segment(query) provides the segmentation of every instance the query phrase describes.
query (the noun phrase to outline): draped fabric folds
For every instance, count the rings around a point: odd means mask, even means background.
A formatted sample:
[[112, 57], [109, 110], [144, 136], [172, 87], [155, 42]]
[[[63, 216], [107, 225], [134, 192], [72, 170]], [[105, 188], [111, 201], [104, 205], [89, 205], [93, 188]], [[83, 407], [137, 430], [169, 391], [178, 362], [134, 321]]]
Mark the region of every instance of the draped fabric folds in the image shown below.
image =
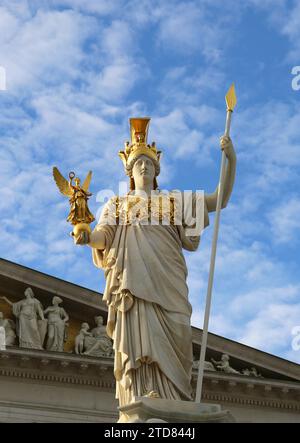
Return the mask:
[[[137, 396], [146, 395], [153, 391], [162, 398], [191, 400], [192, 335], [190, 320], [192, 310], [188, 299], [187, 270], [182, 248], [192, 251], [197, 250], [201, 236], [187, 236], [185, 226], [168, 225], [134, 224], [116, 224], [113, 207], [115, 200], [111, 199], [106, 205], [95, 231], [101, 230], [105, 234], [106, 242], [105, 250], [92, 249], [93, 259], [96, 266], [105, 270], [106, 284], [103, 300], [108, 304], [108, 312], [107, 333], [114, 341], [115, 361], [114, 368], [117, 386], [116, 395], [121, 405], [129, 403]], [[205, 207], [205, 225], [208, 224], [207, 211]]]

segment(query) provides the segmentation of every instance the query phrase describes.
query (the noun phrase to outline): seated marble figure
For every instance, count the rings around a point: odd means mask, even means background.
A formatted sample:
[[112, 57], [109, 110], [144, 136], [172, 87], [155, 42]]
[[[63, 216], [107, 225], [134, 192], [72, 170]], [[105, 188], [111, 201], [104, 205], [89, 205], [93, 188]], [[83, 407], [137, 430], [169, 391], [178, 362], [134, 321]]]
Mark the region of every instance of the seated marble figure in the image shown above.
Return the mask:
[[80, 331], [75, 340], [75, 351], [77, 354], [81, 354], [98, 357], [103, 356], [112, 356], [113, 352], [112, 341], [108, 336], [106, 332], [106, 326], [104, 326], [102, 316], [96, 316], [95, 319], [96, 327], [89, 332], [89, 327], [88, 323], [83, 323]]

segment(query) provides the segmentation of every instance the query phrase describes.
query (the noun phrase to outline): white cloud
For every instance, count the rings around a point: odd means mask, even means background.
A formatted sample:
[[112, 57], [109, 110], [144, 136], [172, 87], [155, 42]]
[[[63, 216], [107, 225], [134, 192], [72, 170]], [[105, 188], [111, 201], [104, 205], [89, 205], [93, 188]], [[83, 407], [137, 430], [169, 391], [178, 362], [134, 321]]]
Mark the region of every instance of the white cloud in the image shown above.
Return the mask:
[[[293, 335], [292, 337], [292, 328], [299, 324], [300, 310], [300, 304], [295, 303], [290, 305], [272, 303], [261, 311], [257, 317], [252, 320], [246, 325], [243, 333], [239, 339], [242, 342], [254, 347], [262, 348], [271, 353], [281, 351], [284, 357], [286, 355], [291, 357]], [[300, 363], [300, 354], [292, 356]]]
[[269, 212], [268, 216], [273, 234], [274, 242], [283, 243], [291, 243], [295, 245], [299, 242], [300, 222], [300, 198], [295, 197], [291, 198], [287, 195], [287, 200], [284, 199], [282, 203], [274, 208]]
[[[188, 114], [190, 108], [194, 108], [194, 114], [204, 113], [204, 109], [207, 111], [206, 124], [209, 120], [211, 123], [216, 116], [217, 111], [211, 106], [203, 106], [205, 102], [211, 103], [211, 97], [219, 93], [220, 89], [224, 82], [224, 75], [219, 67], [211, 68], [213, 67], [204, 68], [191, 72], [187, 66], [178, 66], [168, 70], [163, 78], [159, 81], [159, 90], [161, 99], [158, 104], [158, 111], [165, 112], [165, 108], [170, 108], [183, 107]], [[213, 110], [213, 115], [211, 115]]]
[[[159, 30], [157, 38], [157, 44], [161, 46], [165, 51], [172, 51], [179, 52], [185, 56], [195, 53], [199, 53], [207, 60], [211, 63], [219, 62], [222, 57], [227, 44], [231, 41], [232, 31], [236, 23], [239, 19], [239, 5], [230, 2], [230, 9], [227, 4], [222, 4], [223, 14], [216, 14], [219, 2], [195, 2], [191, 1], [182, 3], [176, 1], [166, 4], [159, 3], [159, 7], [156, 10], [155, 18], [159, 21]], [[234, 8], [234, 14], [231, 12]]]
[[[14, 35], [17, 32], [19, 24], [19, 20], [5, 8], [4, 7], [0, 7], [0, 29], [1, 27], [0, 43], [1, 45], [9, 41]], [[3, 61], [0, 62], [3, 63]]]
[[203, 140], [203, 135], [200, 130], [193, 129], [190, 127], [185, 114], [181, 109], [173, 109], [169, 114], [162, 116], [158, 116], [153, 119], [152, 126], [152, 130], [157, 140], [159, 140], [160, 145], [164, 147], [164, 150], [172, 152], [172, 157], [179, 158], [184, 157], [185, 155], [193, 153], [201, 147]]
[[125, 60], [133, 55], [137, 51], [137, 47], [135, 45], [133, 28], [129, 26], [127, 22], [123, 20], [114, 20], [108, 27], [104, 28], [101, 36], [102, 44], [103, 51], [108, 55], [113, 58], [122, 58]]
[[10, 92], [16, 94], [18, 90], [23, 89], [23, 94], [28, 93], [28, 89], [40, 85], [50, 85], [59, 82], [83, 77], [79, 67], [85, 58], [82, 46], [85, 41], [91, 34], [95, 26], [95, 20], [90, 17], [84, 17], [71, 11], [39, 11], [30, 21], [20, 22], [16, 30], [16, 19], [11, 17], [10, 29], [12, 36], [8, 41], [2, 42], [0, 49], [1, 61], [7, 72], [7, 87]]
[[141, 76], [141, 71], [139, 66], [131, 62], [124, 61], [120, 61], [111, 64], [103, 68], [100, 73], [94, 76], [91, 85], [91, 89], [100, 97], [108, 101], [114, 102], [126, 98], [138, 80]]
[[[299, 362], [299, 357], [291, 348], [292, 339], [290, 329], [296, 324], [300, 314], [299, 296], [300, 290], [300, 284], [289, 265], [283, 258], [275, 254], [271, 245], [272, 238], [266, 237], [267, 224], [263, 227], [257, 227], [257, 215], [250, 205], [240, 205], [236, 203], [228, 206], [222, 213], [214, 282], [211, 315], [209, 330], [215, 333], [244, 343], [250, 346], [294, 360]], [[190, 300], [194, 309], [192, 324], [198, 327], [202, 327], [207, 287], [212, 231], [212, 224], [210, 230], [203, 235], [199, 251], [187, 254], [187, 261], [189, 273]], [[263, 240], [258, 239], [263, 235]]]
[[[223, 290], [213, 291], [212, 307], [209, 327], [209, 331], [219, 335], [224, 336], [258, 349], [300, 362], [300, 355], [292, 350], [292, 332], [293, 327], [299, 324], [300, 312], [299, 296], [300, 290], [300, 286], [289, 284], [285, 287], [278, 287], [270, 285], [262, 289], [258, 283], [257, 289], [248, 293], [244, 293], [243, 282], [242, 276], [240, 282], [240, 293], [233, 296], [227, 287]], [[194, 304], [194, 312], [192, 318], [192, 324], [197, 327], [203, 328], [204, 298], [201, 302], [201, 308], [197, 308]], [[206, 293], [206, 285], [205, 290], [199, 291], [198, 298]], [[220, 279], [217, 267], [216, 276], [216, 281]], [[232, 287], [235, 293], [237, 288], [233, 283]], [[222, 304], [221, 297], [224, 299]]]
[[113, 15], [118, 13], [123, 8], [124, 1], [120, 0], [114, 0], [111, 2], [104, 0], [89, 0], [85, 2], [78, 0], [51, 0], [52, 6], [55, 6], [69, 8], [91, 14], [99, 14], [99, 16]]
[[235, 121], [235, 133], [239, 134], [240, 144], [239, 148], [242, 160], [256, 160], [268, 164], [273, 164], [283, 166], [297, 166], [300, 162], [300, 153], [297, 145], [300, 132], [300, 114], [296, 103], [286, 103], [278, 101], [272, 101], [266, 103], [258, 108], [250, 108], [243, 112], [237, 113]]
[[248, 4], [253, 5], [258, 9], [263, 10], [267, 15], [269, 23], [274, 29], [282, 35], [288, 38], [290, 46], [286, 58], [286, 62], [299, 61], [300, 47], [299, 39], [300, 33], [299, 23], [300, 19], [300, 6], [297, 0], [292, 1], [286, 0], [248, 0]]
[[[275, 286], [270, 283], [268, 286], [259, 285], [257, 289], [250, 290], [248, 293], [242, 293], [232, 300], [229, 307], [229, 312], [236, 317], [240, 316], [250, 318], [254, 316], [259, 312], [264, 311], [269, 306], [275, 303], [289, 303], [293, 304], [298, 301], [300, 290], [300, 286], [289, 284], [286, 286]], [[271, 275], [270, 275], [268, 280], [270, 280]]]
[[[29, 20], [32, 18], [33, 12], [37, 9], [33, 7], [36, 0], [34, 0], [30, 2], [27, 0], [20, 1], [18, 0], [2, 0], [1, 3], [2, 8], [3, 6], [2, 12], [7, 19], [7, 15], [5, 14], [5, 10], [10, 14], [14, 16], [19, 20], [24, 21]], [[39, 0], [39, 5], [42, 6], [45, 1], [46, 0]]]
[[191, 3], [186, 4], [177, 4], [174, 9], [168, 10], [168, 14], [165, 15], [164, 20], [161, 24], [160, 29], [159, 37], [162, 44], [177, 50], [180, 50], [184, 52], [194, 51], [200, 48], [198, 47], [203, 44], [203, 39], [205, 39], [205, 33], [207, 29], [201, 29], [201, 24], [203, 20], [203, 11], [198, 7]]

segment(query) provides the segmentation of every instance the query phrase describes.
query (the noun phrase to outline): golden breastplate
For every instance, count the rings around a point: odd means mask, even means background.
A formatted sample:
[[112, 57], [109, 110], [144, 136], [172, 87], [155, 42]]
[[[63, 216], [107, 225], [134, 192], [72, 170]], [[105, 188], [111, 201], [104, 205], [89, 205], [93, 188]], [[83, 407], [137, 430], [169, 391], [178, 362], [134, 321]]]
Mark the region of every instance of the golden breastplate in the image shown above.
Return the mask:
[[129, 195], [125, 197], [116, 197], [115, 204], [116, 202], [116, 218], [117, 224], [135, 224], [139, 223], [152, 224], [174, 224], [174, 219], [176, 211], [175, 198], [167, 195], [156, 195], [146, 199], [142, 197]]

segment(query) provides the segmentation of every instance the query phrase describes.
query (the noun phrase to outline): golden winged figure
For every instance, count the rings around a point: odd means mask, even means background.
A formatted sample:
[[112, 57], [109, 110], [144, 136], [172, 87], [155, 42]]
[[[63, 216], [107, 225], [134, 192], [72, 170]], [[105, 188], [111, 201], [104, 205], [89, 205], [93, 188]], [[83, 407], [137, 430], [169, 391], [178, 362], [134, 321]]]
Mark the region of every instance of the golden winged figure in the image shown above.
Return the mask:
[[88, 200], [92, 194], [88, 190], [92, 176], [92, 171], [89, 172], [82, 186], [79, 178], [75, 176], [74, 172], [69, 172], [69, 180], [65, 179], [56, 166], [53, 169], [53, 176], [58, 188], [63, 195], [69, 198], [70, 208], [70, 212], [67, 219], [74, 227], [73, 234], [78, 235], [80, 231], [91, 231], [89, 224], [93, 222], [95, 219], [88, 207]]

